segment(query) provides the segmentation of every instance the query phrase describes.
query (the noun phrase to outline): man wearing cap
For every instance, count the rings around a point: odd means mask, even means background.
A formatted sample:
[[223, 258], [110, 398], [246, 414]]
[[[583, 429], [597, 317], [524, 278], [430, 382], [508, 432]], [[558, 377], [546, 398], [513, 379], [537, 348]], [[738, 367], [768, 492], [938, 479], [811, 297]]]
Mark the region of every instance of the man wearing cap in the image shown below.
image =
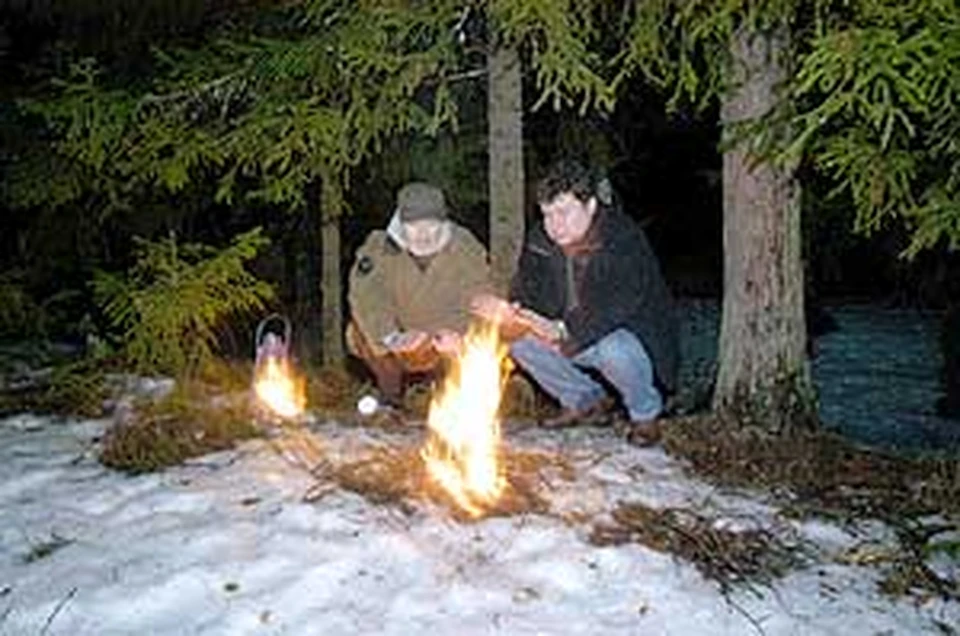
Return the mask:
[[490, 291], [490, 272], [486, 249], [471, 233], [448, 218], [448, 208], [442, 190], [428, 183], [414, 182], [403, 186], [397, 196], [397, 207], [385, 230], [373, 230], [358, 251], [350, 275], [348, 299], [351, 315], [345, 338], [350, 352], [364, 361], [373, 374], [383, 398], [396, 405], [401, 402], [405, 384], [410, 375], [436, 370], [442, 353], [456, 350], [470, 320], [470, 305], [473, 297]]

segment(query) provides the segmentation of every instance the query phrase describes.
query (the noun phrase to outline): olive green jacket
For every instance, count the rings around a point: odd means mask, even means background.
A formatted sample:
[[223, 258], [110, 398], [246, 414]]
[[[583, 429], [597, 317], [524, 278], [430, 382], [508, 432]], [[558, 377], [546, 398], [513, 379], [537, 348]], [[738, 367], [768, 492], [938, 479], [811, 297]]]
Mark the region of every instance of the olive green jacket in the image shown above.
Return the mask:
[[377, 354], [385, 353], [384, 338], [396, 331], [420, 330], [431, 334], [441, 329], [449, 329], [464, 333], [470, 321], [469, 302], [475, 294], [491, 291], [488, 255], [482, 244], [466, 229], [451, 222], [451, 235], [446, 245], [423, 266], [386, 231], [378, 230], [371, 233], [359, 249], [350, 273], [348, 301], [353, 322]]

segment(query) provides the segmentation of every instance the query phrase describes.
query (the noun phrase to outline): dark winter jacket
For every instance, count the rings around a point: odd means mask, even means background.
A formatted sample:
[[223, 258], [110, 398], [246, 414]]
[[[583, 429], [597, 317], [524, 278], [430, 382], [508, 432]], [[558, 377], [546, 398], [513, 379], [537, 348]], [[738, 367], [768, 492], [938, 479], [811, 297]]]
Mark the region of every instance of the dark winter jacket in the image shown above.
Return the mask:
[[678, 328], [672, 298], [662, 277], [658, 262], [642, 230], [636, 223], [614, 208], [601, 206], [587, 237], [588, 244], [572, 256], [567, 256], [546, 234], [541, 222], [531, 230], [525, 243], [511, 290], [512, 299], [551, 319], [563, 319], [570, 334], [563, 351], [573, 356], [622, 326], [638, 336], [652, 359], [657, 380], [667, 392], [675, 391], [678, 366]]

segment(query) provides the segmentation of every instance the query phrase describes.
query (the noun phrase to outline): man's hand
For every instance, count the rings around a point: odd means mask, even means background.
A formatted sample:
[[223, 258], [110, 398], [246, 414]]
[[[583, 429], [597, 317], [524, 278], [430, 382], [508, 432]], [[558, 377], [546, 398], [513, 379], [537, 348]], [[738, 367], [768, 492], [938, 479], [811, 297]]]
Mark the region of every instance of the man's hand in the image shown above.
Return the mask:
[[529, 309], [521, 307], [518, 303], [511, 303], [501, 298], [487, 294], [482, 294], [472, 299], [470, 308], [473, 314], [497, 324], [511, 338], [518, 337], [524, 334], [530, 335], [549, 345], [556, 347], [566, 338], [565, 328], [560, 321], [550, 320]]
[[470, 305], [470, 309], [473, 314], [477, 316], [500, 325], [508, 325], [515, 320], [517, 309], [517, 305], [511, 303], [506, 300], [491, 294], [479, 294], [472, 299]]
[[421, 331], [406, 331], [393, 333], [385, 343], [388, 349], [393, 352], [398, 354], [411, 353], [418, 350], [426, 344], [429, 340], [429, 335]]
[[455, 356], [459, 354], [462, 344], [462, 338], [459, 333], [452, 330], [444, 329], [435, 333], [432, 338], [432, 343], [435, 350], [442, 355]]
[[531, 335], [544, 342], [552, 346], [559, 347], [560, 343], [567, 338], [566, 328], [563, 322], [558, 320], [550, 320], [531, 310], [524, 308], [517, 310], [516, 323], [521, 324]]

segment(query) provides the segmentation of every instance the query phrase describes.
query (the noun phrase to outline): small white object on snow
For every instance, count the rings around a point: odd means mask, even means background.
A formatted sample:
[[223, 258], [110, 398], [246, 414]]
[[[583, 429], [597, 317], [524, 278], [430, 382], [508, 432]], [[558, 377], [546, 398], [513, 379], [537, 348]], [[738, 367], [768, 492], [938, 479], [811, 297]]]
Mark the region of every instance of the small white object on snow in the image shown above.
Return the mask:
[[368, 416], [373, 414], [379, 408], [379, 402], [373, 395], [365, 395], [357, 402], [357, 409], [361, 415]]

